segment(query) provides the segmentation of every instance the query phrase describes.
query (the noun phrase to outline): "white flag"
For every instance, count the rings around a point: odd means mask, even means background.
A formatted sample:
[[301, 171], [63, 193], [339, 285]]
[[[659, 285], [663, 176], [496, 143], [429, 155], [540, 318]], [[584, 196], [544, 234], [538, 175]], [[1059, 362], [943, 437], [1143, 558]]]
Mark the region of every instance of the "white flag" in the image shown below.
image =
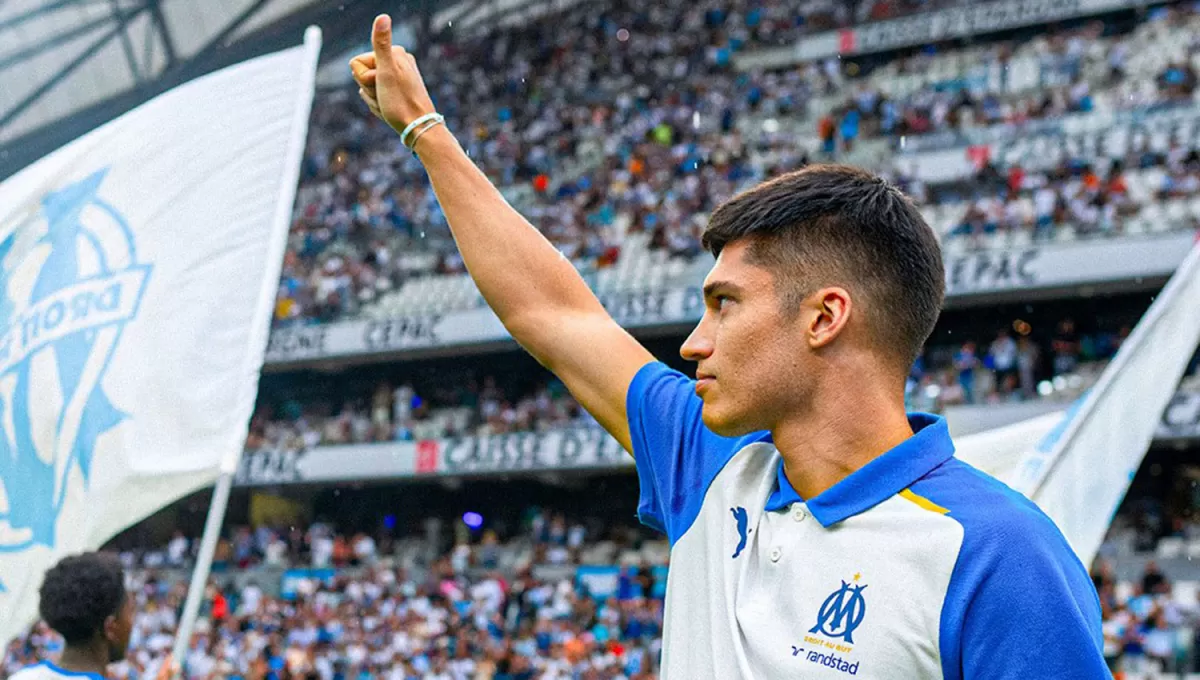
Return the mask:
[[971, 434], [955, 440], [955, 456], [1005, 483], [1011, 484], [1021, 463], [1028, 452], [1034, 449], [1063, 422], [1065, 413], [1060, 409], [1011, 424]]
[[1039, 446], [1028, 452], [1018, 467], [1010, 484], [1036, 502], [1057, 524], [1083, 562], [1090, 563], [1098, 551], [1113, 516], [1143, 460], [1168, 405], [1200, 340], [1200, 245], [1195, 245], [1108, 365], [1099, 380]]
[[1000, 479], [1031, 499], [1056, 522], [1082, 562], [1089, 565], [1095, 557], [1114, 515], [1145, 455], [1183, 373], [1200, 340], [1200, 315], [1196, 311], [1200, 293], [1200, 245], [1195, 245], [1092, 388], [1067, 409], [965, 437], [956, 441], [956, 456]]
[[0, 515], [0, 644], [18, 634], [36, 616], [37, 594], [45, 570], [64, 555], [96, 548], [116, 533], [236, 467], [254, 403], [307, 128], [320, 40], [319, 30], [310, 27], [302, 46], [252, 60], [194, 80], [154, 99], [31, 165], [0, 185]]

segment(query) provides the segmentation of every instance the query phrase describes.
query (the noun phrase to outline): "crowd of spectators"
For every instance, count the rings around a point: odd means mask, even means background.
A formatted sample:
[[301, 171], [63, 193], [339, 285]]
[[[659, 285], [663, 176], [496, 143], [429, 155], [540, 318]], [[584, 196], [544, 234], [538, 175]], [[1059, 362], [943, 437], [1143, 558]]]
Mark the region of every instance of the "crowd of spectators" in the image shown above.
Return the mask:
[[[787, 131], [768, 132], [738, 124], [751, 114], [804, 119], [814, 97], [842, 91], [850, 93], [848, 103], [816, 121], [826, 152], [835, 153], [872, 134], [914, 134], [982, 121], [1015, 121], [1088, 108], [1090, 97], [1086, 80], [1048, 91], [1027, 107], [967, 88], [949, 94], [932, 85], [902, 102], [890, 102], [837, 58], [778, 71], [743, 73], [732, 69], [732, 55], [751, 46], [791, 40], [800, 32], [944, 4], [919, 2], [691, 3], [675, 0], [646, 7], [619, 2], [585, 3], [562, 14], [482, 37], [435, 40], [421, 50], [424, 73], [440, 111], [482, 169], [554, 244], [581, 266], [607, 266], [619, 258], [625, 232], [649, 232], [652, 246], [686, 257], [700, 253], [699, 236], [708, 211], [739, 189], [781, 170], [797, 168], [818, 152]], [[388, 128], [371, 117], [348, 89], [323, 92], [316, 100], [276, 310], [277, 324], [331, 320], [357, 311], [414, 276], [464, 271], [436, 200], [420, 166]], [[1168, 67], [1152, 101], [1130, 101], [1139, 106], [1189, 95], [1196, 79], [1189, 65]], [[1072, 54], [1098, 29], [1094, 25], [1047, 42], [1047, 50]], [[1123, 51], [1114, 40], [1112, 78], [1120, 79]], [[906, 68], [920, 69], [922, 56], [906, 57]], [[1080, 217], [1060, 210], [1054, 221]], [[1093, 208], [1107, 216], [1106, 200]], [[1062, 196], [1069, 209], [1076, 196]]]
[[[609, 263], [619, 256], [618, 214], [634, 229], [653, 233], [655, 242], [694, 253], [699, 219], [749, 177], [744, 139], [732, 127], [738, 111], [750, 105], [734, 95], [736, 77], [728, 67], [733, 42], [746, 40], [727, 25], [734, 13], [677, 1], [636, 10], [618, 3], [584, 4], [571, 12], [482, 39], [433, 43], [423, 51], [422, 67], [438, 107], [483, 170], [551, 241], [576, 262]], [[338, 90], [317, 98], [276, 317], [331, 319], [399, 283], [410, 265], [419, 273], [463, 271], [441, 213], [418, 161], [402, 147], [397, 136], [356, 104], [348, 91]], [[416, 251], [433, 252], [437, 257], [413, 263], [400, 255]]]
[[[906, 396], [910, 408], [938, 413], [947, 406], [1018, 401], [1047, 396], [1055, 391], [1082, 386], [1081, 377], [1074, 375], [1081, 365], [1105, 361], [1114, 356], [1132, 329], [1126, 325], [1113, 332], [1079, 333], [1073, 319], [1065, 318], [1058, 323], [1054, 334], [1044, 346], [1032, 340], [1029, 336], [1002, 328], [990, 341], [968, 340], [957, 346], [943, 346], [925, 352], [914, 365], [906, 385]], [[1049, 379], [1038, 380], [1045, 370], [1049, 371]], [[1018, 321], [1018, 330], [1028, 329]], [[1073, 375], [1077, 384], [1069, 384]]]
[[[375, 567], [401, 554], [418, 562], [429, 557], [427, 552], [406, 553], [412, 546], [393, 523], [381, 522], [372, 530], [338, 531], [340, 525], [318, 520], [299, 526], [291, 522], [257, 526], [233, 524], [225, 528], [214, 551], [213, 574], [223, 574], [262, 566], [276, 569], [303, 568], [307, 569]], [[469, 527], [465, 519], [453, 521], [455, 544], [446, 555], [456, 572], [511, 567], [520, 570], [536, 564], [555, 565], [578, 565], [585, 562], [583, 550], [600, 538], [611, 543], [614, 551], [638, 546], [653, 533], [643, 528], [619, 526], [595, 516], [572, 516], [530, 505], [515, 524], [494, 517], [487, 527]], [[126, 569], [191, 569], [199, 549], [199, 542], [178, 529], [163, 546], [148, 547], [125, 539], [116, 549]]]
[[302, 403], [292, 400], [273, 408], [261, 408], [252, 421], [247, 446], [251, 450], [261, 448], [307, 449], [317, 445], [416, 440], [452, 436], [503, 434], [513, 432], [544, 431], [558, 427], [589, 426], [595, 423], [557, 379], [551, 379], [526, 394], [513, 395], [499, 388], [494, 377], [487, 376], [480, 380], [470, 377], [429, 387], [429, 393], [420, 394], [409, 384], [379, 383], [370, 399], [354, 398], [339, 403], [327, 400]]
[[[1196, 198], [1200, 193], [1200, 151], [1175, 144], [1165, 153], [1146, 151], [1131, 152], [1125, 160], [1090, 162], [1078, 157], [1064, 160], [1051, 170], [1026, 170], [1019, 165], [1001, 167], [995, 164], [985, 164], [972, 180], [942, 191], [943, 196], [970, 196], [960, 219], [947, 234], [965, 238], [973, 245], [994, 234], [1028, 233], [1033, 241], [1049, 239], [1061, 228], [1069, 225], [1080, 235], [1121, 233], [1129, 218], [1136, 216], [1147, 203]], [[1127, 177], [1126, 162], [1137, 171], [1156, 169], [1162, 171], [1156, 182], [1147, 188], [1148, 196], [1138, 198], [1132, 194]]]
[[[848, 76], [845, 69], [824, 71], [828, 79], [820, 91], [847, 91], [845, 99], [818, 119], [817, 132], [826, 153], [852, 148], [857, 140], [878, 136], [899, 137], [999, 124], [1019, 125], [1029, 121], [1095, 111], [1094, 87], [1109, 90], [1128, 85], [1129, 42], [1122, 37], [1100, 42], [1112, 29], [1099, 19], [1078, 27], [1047, 32], [985, 44], [975, 57], [977, 78], [964, 73], [962, 78], [930, 84], [902, 97], [889, 97], [881, 86]], [[1191, 102], [1199, 79], [1189, 59], [1200, 50], [1200, 38], [1192, 37], [1184, 59], [1170, 62], [1155, 74], [1149, 89], [1129, 88], [1131, 93], [1109, 105], [1118, 110]], [[1035, 42], [1042, 81], [1052, 81], [1031, 91], [1009, 94], [1008, 67], [1016, 50], [1030, 43]], [[894, 58], [880, 78], [922, 73], [945, 54], [935, 49], [928, 49]], [[1181, 5], [1156, 12], [1151, 18], [1182, 23], [1196, 11], [1194, 6]], [[981, 73], [988, 64], [999, 64], [1000, 78], [988, 78]], [[1102, 72], [1104, 76], [1092, 83], [1084, 75], [1089, 72]], [[1091, 62], [1104, 65], [1103, 69], [1090, 69]]]
[[[255, 566], [255, 559], [269, 560], [274, 546], [296, 535], [282, 564], [332, 568], [333, 573], [308, 572], [274, 595], [253, 579], [238, 585], [218, 577], [207, 586], [199, 623], [184, 660], [186, 678], [193, 680], [232, 677], [260, 680], [315, 678], [321, 680], [541, 680], [608, 679], [649, 680], [655, 677], [661, 645], [663, 590], [651, 566], [621, 568], [614, 593], [593, 592], [569, 570], [538, 576], [533, 565], [567, 563], [585, 543], [582, 525], [568, 525], [561, 516], [536, 515], [521, 539], [536, 546], [530, 561], [505, 571], [497, 570], [494, 556], [500, 546], [494, 533], [484, 532], [477, 541], [461, 541], [451, 550], [417, 569], [399, 565], [362, 534], [353, 539], [334, 535], [322, 525], [277, 536], [265, 529], [234, 531], [228, 542], [248, 546], [243, 564], [223, 565], [240, 572]], [[137, 612], [129, 659], [110, 668], [112, 680], [140, 680], [153, 677], [174, 636], [187, 582], [164, 578], [162, 570], [133, 569]], [[41, 623], [7, 648], [0, 671], [4, 675], [61, 651], [61, 640]], [[161, 554], [160, 566], [185, 565], [190, 542], [179, 534]], [[351, 541], [355, 545], [342, 553], [337, 549]]]
[[[1167, 491], [1130, 493], [1108, 530], [1106, 538], [1092, 567], [1093, 580], [1099, 594], [1103, 613], [1104, 652], [1113, 670], [1130, 678], [1163, 673], [1200, 673], [1200, 589], [1195, 581], [1174, 582], [1168, 575], [1167, 562], [1185, 563], [1200, 545], [1200, 518], [1196, 511], [1196, 479], [1200, 472], [1194, 467], [1183, 466], [1158, 472], [1169, 477]], [[1126, 582], [1122, 583], [1115, 565], [1131, 556], [1148, 557], [1138, 577], [1129, 568], [1123, 569]], [[1181, 548], [1177, 555], [1161, 549], [1160, 541], [1175, 541]]]
[[[620, 567], [613, 592], [593, 593], [570, 567], [580, 564], [580, 557], [596, 540], [582, 521], [568, 521], [563, 515], [535, 512], [519, 534], [501, 541], [493, 530], [461, 535], [451, 549], [420, 565], [403, 560], [391, 535], [338, 534], [326, 523], [285, 529], [234, 527], [223, 538], [201, 609], [201, 617], [184, 660], [188, 680], [228, 677], [263, 680], [304, 677], [325, 680], [562, 680], [579, 678], [641, 680], [654, 678], [661, 649], [663, 575], [649, 563]], [[1109, 558], [1096, 559], [1091, 570], [1103, 611], [1104, 654], [1117, 678], [1139, 678], [1151, 673], [1200, 672], [1200, 600], [1189, 594], [1196, 584], [1174, 584], [1154, 561], [1147, 562], [1139, 578], [1120, 582]], [[178, 533], [163, 549], [121, 553], [131, 573], [137, 609], [129, 659], [110, 668], [112, 680], [143, 680], [154, 676], [161, 658], [171, 647], [186, 588], [185, 574], [197, 542]], [[62, 650], [61, 638], [40, 623], [5, 649], [0, 677]], [[283, 568], [303, 570], [279, 584], [231, 576], [268, 573], [277, 580]], [[527, 558], [514, 564], [498, 557], [520, 543]], [[1199, 525], [1186, 523], [1175, 528], [1197, 538]]]
[[1120, 585], [1110, 562], [1099, 558], [1092, 567], [1093, 580], [1100, 598], [1103, 621], [1103, 651], [1110, 668], [1118, 678], [1160, 677], [1161, 673], [1170, 673], [1169, 677], [1179, 677], [1178, 673], [1200, 672], [1200, 590], [1193, 599], [1176, 597], [1174, 585], [1153, 560], [1148, 562], [1140, 579]]

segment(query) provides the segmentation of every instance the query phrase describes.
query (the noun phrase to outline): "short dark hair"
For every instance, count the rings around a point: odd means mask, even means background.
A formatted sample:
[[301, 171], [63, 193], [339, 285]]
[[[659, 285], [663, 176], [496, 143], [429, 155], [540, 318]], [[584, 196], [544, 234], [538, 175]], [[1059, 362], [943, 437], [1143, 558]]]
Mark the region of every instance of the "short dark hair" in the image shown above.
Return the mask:
[[86, 643], [102, 630], [106, 618], [117, 614], [125, 603], [126, 593], [123, 567], [117, 557], [110, 553], [90, 552], [63, 558], [46, 573], [41, 587], [39, 612], [45, 622], [62, 636], [68, 644]]
[[824, 285], [838, 285], [865, 299], [868, 325], [885, 352], [891, 352], [906, 373], [934, 328], [944, 300], [944, 268], [938, 239], [910, 199], [880, 177], [856, 167], [820, 163], [778, 177], [731, 198], [713, 212], [703, 236], [703, 246], [716, 256], [730, 243], [749, 238], [747, 260], [773, 271], [785, 313], [797, 314], [802, 299]]

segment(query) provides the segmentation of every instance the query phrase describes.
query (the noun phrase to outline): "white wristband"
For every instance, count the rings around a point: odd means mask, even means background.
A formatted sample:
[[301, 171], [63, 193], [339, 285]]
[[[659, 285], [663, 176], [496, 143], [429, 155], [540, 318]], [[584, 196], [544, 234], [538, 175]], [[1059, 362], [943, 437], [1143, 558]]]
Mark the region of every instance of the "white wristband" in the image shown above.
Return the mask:
[[408, 147], [415, 157], [416, 154], [415, 146], [421, 136], [436, 126], [444, 124], [444, 119], [436, 119], [413, 134], [411, 145]]
[[401, 134], [401, 142], [407, 147], [411, 149], [411, 145], [408, 143], [407, 139], [411, 132], [420, 125], [429, 121], [435, 120], [439, 121], [444, 121], [444, 116], [435, 112], [422, 115], [408, 124]]

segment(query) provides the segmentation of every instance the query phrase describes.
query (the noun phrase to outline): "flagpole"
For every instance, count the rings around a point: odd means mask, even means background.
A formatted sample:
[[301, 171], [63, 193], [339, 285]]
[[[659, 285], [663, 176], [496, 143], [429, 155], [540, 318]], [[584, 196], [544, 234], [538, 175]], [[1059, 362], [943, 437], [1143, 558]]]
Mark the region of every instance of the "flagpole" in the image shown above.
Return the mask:
[[172, 651], [172, 659], [182, 666], [199, 611], [201, 600], [211, 571], [211, 567], [228, 503], [234, 475], [233, 471], [223, 470], [216, 484], [208, 513], [199, 551], [178, 628]]
[[[304, 35], [305, 59], [301, 74], [303, 82], [297, 93], [295, 113], [291, 122], [291, 140], [284, 163], [284, 174], [271, 226], [271, 245], [266, 260], [267, 264], [255, 318], [261, 321], [261, 326], [253, 328], [244, 370], [257, 376], [261, 369], [263, 354], [267, 346], [271, 314], [280, 275], [307, 134], [308, 123], [315, 90], [315, 79], [322, 39], [321, 29], [310, 25]], [[200, 547], [172, 650], [175, 680], [182, 676], [186, 662], [186, 654], [199, 612], [200, 603], [209, 577], [235, 474], [239, 466], [247, 432], [244, 428], [238, 434], [220, 468]], [[257, 391], [257, 379], [248, 382], [248, 389]]]

